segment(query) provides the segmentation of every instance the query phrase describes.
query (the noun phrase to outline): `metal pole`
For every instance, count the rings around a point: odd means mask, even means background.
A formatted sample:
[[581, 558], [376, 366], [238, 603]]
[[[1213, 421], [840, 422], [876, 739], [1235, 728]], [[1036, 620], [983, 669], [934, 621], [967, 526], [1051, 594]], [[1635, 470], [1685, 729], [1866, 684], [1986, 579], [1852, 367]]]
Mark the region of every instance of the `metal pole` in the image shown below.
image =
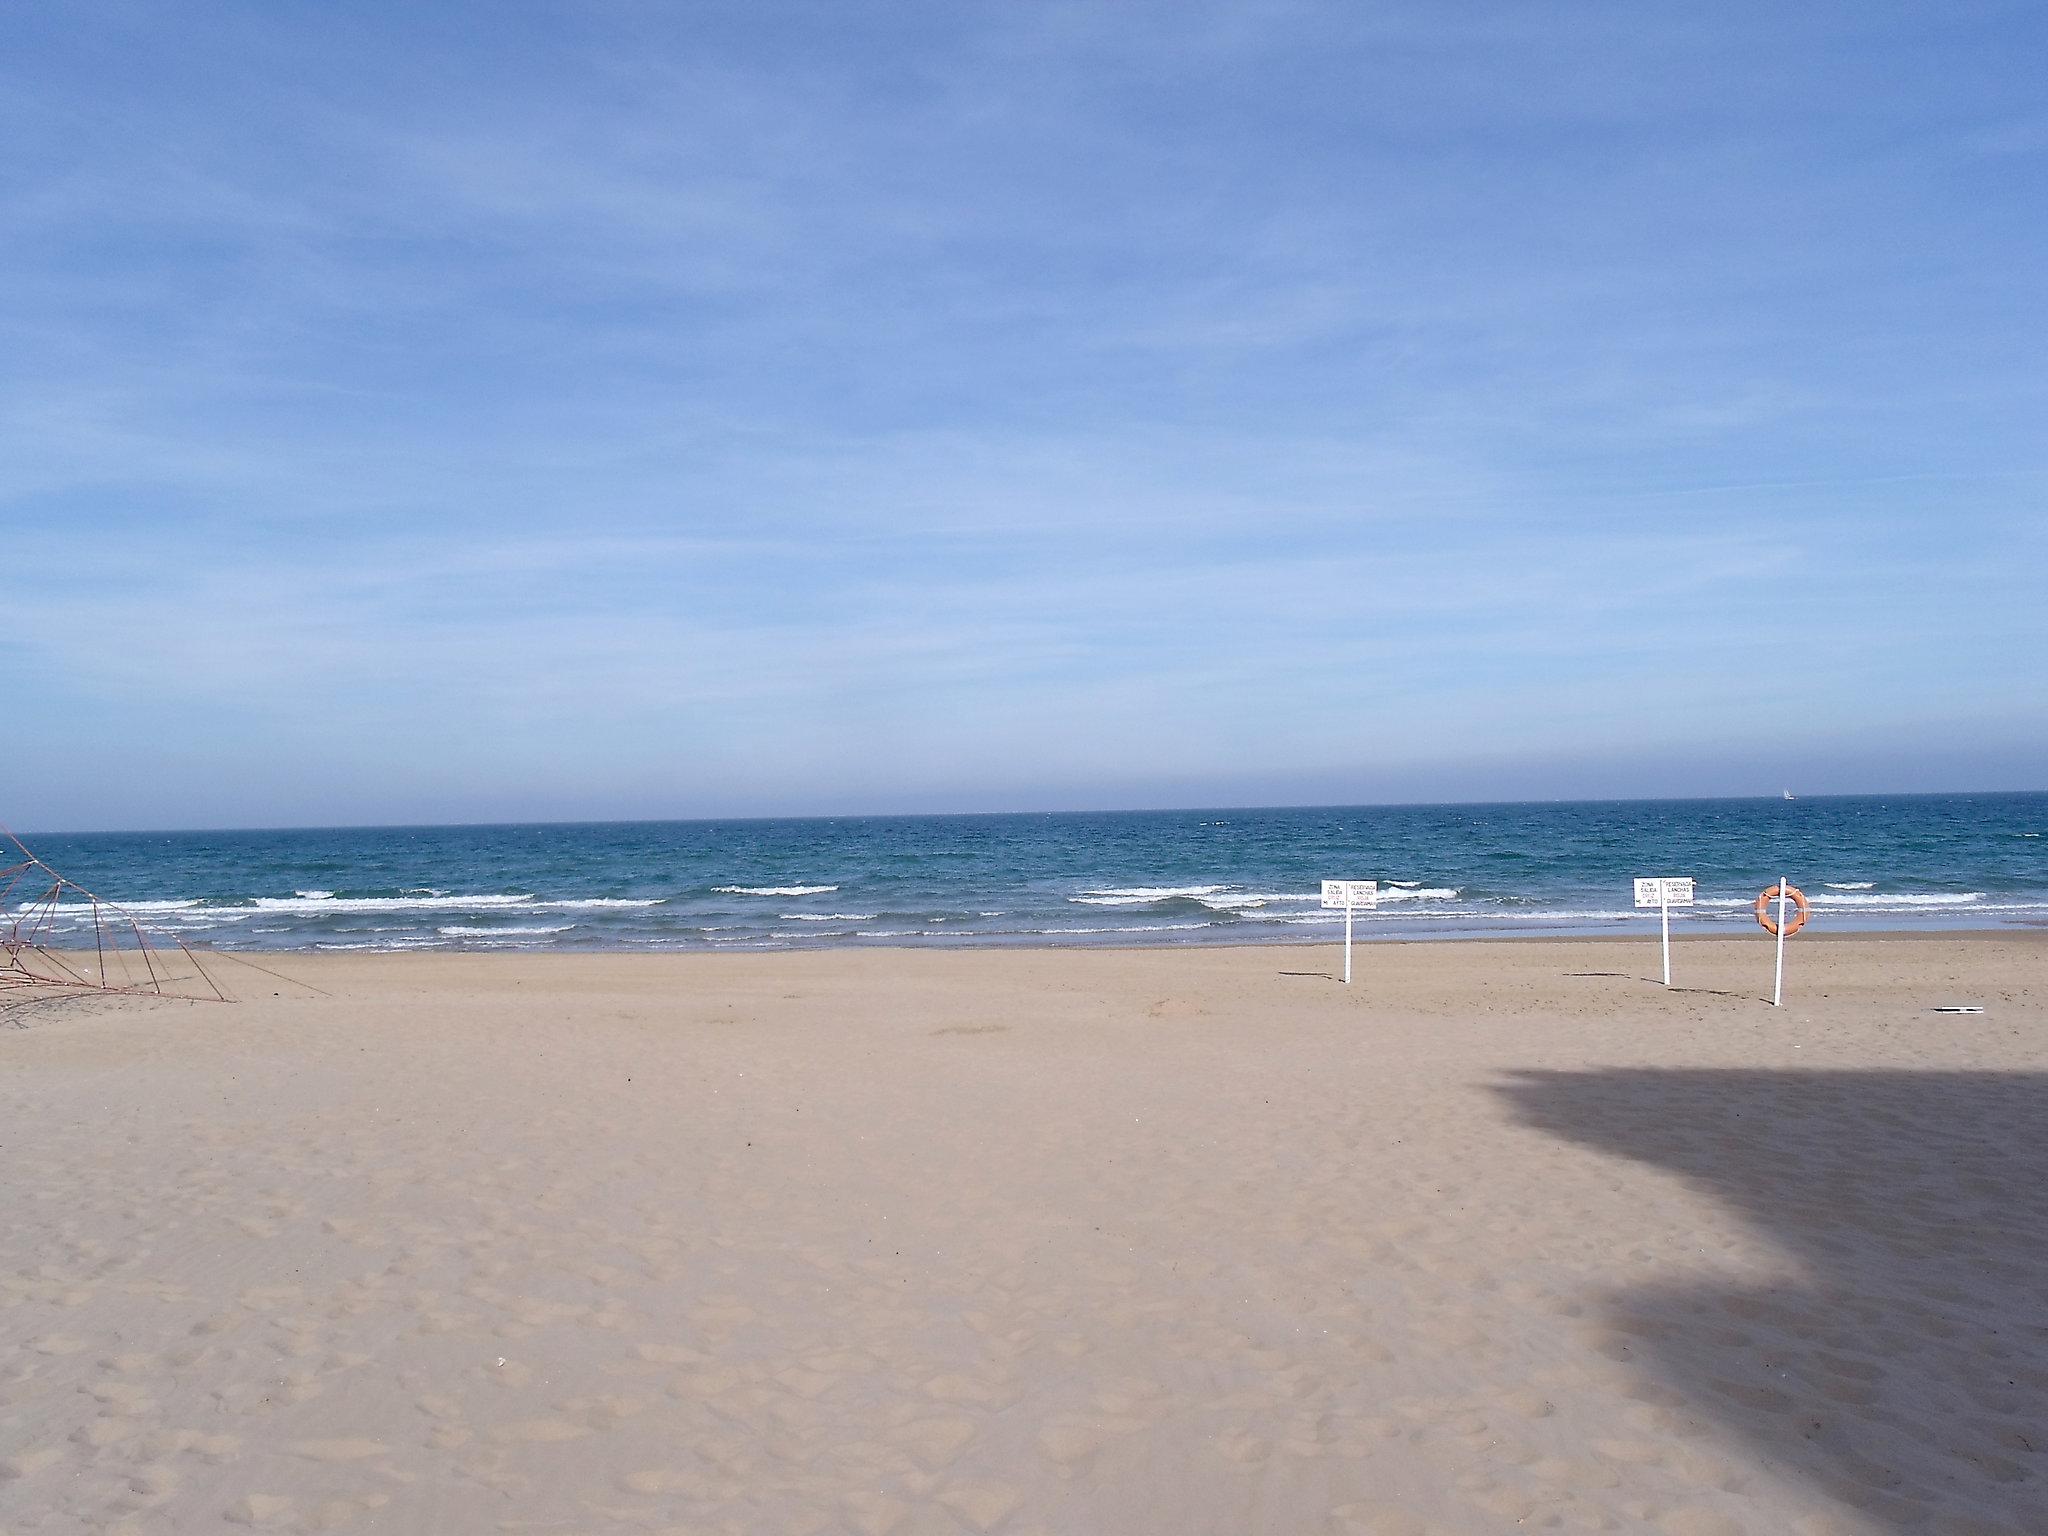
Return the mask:
[[1344, 964], [1344, 974], [1343, 979], [1346, 986], [1352, 983], [1353, 906], [1347, 895]]
[[1784, 965], [1784, 950], [1786, 935], [1787, 893], [1790, 878], [1782, 876], [1778, 888], [1778, 922], [1776, 938], [1776, 970], [1774, 984], [1773, 1007], [1782, 1006], [1782, 985]]
[[1671, 963], [1668, 891], [1660, 880], [1662, 933], [1663, 963], [1663, 984], [1668, 989], [1671, 985]]

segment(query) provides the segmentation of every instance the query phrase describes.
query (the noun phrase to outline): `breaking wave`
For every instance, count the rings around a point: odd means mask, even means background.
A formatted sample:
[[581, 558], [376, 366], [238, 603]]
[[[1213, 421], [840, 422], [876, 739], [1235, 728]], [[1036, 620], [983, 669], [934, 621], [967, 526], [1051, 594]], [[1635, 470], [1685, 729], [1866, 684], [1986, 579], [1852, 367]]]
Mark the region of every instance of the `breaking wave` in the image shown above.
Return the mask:
[[1985, 900], [1985, 892], [1955, 893], [1837, 894], [1817, 895], [1811, 898], [1814, 906], [1927, 907], [1972, 905]]
[[493, 939], [505, 937], [551, 935], [569, 931], [578, 925], [571, 923], [558, 925], [503, 926], [483, 928], [473, 928], [458, 926], [444, 926], [437, 929], [437, 933], [446, 937], [474, 939]]
[[1227, 889], [1223, 884], [1151, 887], [1110, 887], [1084, 891], [1067, 899], [1078, 904], [1112, 906], [1148, 904], [1171, 899], [1201, 899], [1219, 894]]
[[420, 911], [490, 910], [530, 906], [536, 902], [537, 897], [527, 893], [347, 898], [333, 897], [256, 898], [245, 904], [260, 912], [307, 916], [350, 915]]

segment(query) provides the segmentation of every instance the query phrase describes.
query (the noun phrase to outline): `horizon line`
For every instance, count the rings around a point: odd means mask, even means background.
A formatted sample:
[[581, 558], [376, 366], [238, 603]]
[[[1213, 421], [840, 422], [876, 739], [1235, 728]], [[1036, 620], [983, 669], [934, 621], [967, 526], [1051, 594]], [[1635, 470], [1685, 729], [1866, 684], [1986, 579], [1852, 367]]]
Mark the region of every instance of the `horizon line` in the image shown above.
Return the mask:
[[[347, 832], [682, 825], [806, 821], [921, 820], [1193, 814], [1199, 812], [1338, 811], [1592, 805], [1732, 803], [1757, 800], [1782, 803], [1782, 797], [1759, 793], [1734, 795], [1554, 797], [1245, 804], [1201, 804], [1096, 808], [1040, 808], [1006, 811], [884, 811], [691, 816], [608, 817], [522, 820], [356, 822], [254, 826], [207, 825], [203, 826], [16, 831], [0, 821], [0, 832], [11, 838], [121, 837], [226, 833]], [[1995, 788], [1956, 790], [1847, 791], [1796, 796], [1794, 802], [1859, 799], [1956, 798], [2048, 794], [2048, 788]]]

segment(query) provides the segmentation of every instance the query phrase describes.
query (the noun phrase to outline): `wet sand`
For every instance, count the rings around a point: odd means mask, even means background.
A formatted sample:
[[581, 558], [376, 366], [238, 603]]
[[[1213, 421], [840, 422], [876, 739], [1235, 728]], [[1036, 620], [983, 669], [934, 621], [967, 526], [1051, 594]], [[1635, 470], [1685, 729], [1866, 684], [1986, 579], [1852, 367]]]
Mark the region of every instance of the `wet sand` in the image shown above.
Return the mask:
[[1086, 1533], [1648, 1531], [1683, 1536], [2040, 1532], [2048, 1515], [2048, 935], [1795, 940], [1787, 1008], [1769, 1009], [1770, 943], [1761, 937], [1681, 943], [1676, 992], [1657, 987], [1655, 941], [1362, 946], [1353, 988], [1334, 984], [1330, 948], [663, 955], [336, 956], [280, 962], [327, 997], [229, 969], [236, 1005], [80, 1000], [9, 1012], [0, 1039], [0, 1533], [176, 1531]]

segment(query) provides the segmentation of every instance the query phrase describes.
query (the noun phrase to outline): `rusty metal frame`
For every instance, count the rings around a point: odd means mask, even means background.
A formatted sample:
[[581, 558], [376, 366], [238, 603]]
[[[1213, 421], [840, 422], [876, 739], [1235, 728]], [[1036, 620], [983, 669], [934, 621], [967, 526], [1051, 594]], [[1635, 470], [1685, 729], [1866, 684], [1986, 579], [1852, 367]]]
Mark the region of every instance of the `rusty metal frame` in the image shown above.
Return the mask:
[[[65, 992], [177, 998], [193, 1001], [234, 1001], [189, 946], [175, 935], [150, 928], [119, 905], [102, 898], [52, 869], [4, 827], [0, 827], [0, 858], [8, 857], [8, 845], [19, 858], [0, 869], [0, 992], [45, 988]], [[51, 945], [57, 918], [71, 916], [80, 904], [90, 908], [93, 947], [89, 957], [82, 944], [62, 951]], [[180, 974], [179, 959], [191, 970]]]

